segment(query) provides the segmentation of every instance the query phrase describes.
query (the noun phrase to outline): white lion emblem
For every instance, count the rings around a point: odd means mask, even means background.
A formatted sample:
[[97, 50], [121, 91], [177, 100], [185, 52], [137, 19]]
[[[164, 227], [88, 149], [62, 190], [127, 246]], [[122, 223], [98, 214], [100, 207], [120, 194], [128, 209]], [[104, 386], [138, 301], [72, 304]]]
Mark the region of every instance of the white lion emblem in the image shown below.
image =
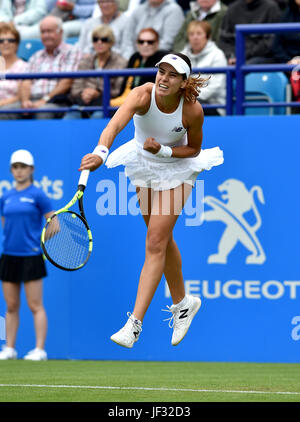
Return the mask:
[[[261, 218], [256, 206], [254, 197], [255, 191], [260, 202], [264, 204], [264, 198], [262, 189], [258, 186], [254, 186], [248, 191], [244, 183], [236, 179], [229, 179], [218, 186], [218, 190], [222, 193], [221, 197], [224, 202], [212, 196], [205, 196], [204, 203], [213, 209], [204, 212], [204, 221], [222, 221], [226, 226], [218, 246], [218, 252], [209, 256], [208, 263], [226, 264], [228, 256], [239, 241], [252, 253], [246, 257], [246, 264], [262, 264], [266, 261], [266, 256], [256, 235], [256, 231], [261, 227]], [[255, 224], [251, 225], [247, 222], [243, 215], [249, 211], [253, 211], [256, 219]]]

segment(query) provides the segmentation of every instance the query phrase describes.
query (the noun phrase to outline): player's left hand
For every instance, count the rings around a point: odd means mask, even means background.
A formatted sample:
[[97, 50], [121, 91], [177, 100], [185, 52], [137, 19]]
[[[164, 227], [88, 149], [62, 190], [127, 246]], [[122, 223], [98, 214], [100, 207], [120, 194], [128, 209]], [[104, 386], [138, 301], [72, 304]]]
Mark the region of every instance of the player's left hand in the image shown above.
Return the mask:
[[153, 154], [155, 154], [160, 150], [161, 146], [154, 138], [150, 137], [148, 138], [147, 138], [144, 144], [143, 149]]

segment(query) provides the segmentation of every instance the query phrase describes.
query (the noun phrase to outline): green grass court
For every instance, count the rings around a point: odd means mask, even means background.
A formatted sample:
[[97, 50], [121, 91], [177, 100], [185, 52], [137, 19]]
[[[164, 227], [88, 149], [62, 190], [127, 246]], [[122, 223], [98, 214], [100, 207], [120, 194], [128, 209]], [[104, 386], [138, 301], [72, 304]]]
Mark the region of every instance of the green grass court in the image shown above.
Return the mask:
[[300, 364], [214, 363], [194, 362], [92, 361], [59, 361], [33, 362], [17, 360], [15, 361], [0, 361], [0, 402], [300, 402]]

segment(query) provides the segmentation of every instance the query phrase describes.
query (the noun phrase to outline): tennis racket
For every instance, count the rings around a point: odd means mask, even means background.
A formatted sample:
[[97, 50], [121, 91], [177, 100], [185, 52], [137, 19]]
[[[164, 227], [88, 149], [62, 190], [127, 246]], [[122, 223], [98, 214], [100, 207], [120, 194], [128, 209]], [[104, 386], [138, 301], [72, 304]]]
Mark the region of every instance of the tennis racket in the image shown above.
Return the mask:
[[[77, 191], [71, 201], [64, 207], [55, 212], [50, 218], [48, 218], [41, 235], [41, 246], [45, 257], [54, 265], [62, 270], [71, 271], [77, 270], [83, 267], [87, 262], [91, 254], [93, 245], [92, 234], [85, 216], [83, 206], [83, 196], [89, 175], [90, 170], [83, 170], [79, 179]], [[69, 209], [78, 201], [80, 214]]]

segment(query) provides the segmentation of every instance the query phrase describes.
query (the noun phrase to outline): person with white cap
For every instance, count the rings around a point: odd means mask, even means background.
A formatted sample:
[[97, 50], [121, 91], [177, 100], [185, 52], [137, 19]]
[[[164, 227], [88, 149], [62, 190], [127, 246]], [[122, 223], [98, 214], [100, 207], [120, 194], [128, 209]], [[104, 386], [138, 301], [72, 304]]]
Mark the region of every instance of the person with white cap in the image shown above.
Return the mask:
[[19, 322], [19, 315], [21, 282], [23, 282], [28, 305], [33, 315], [36, 338], [36, 348], [27, 353], [23, 359], [27, 360], [38, 361], [47, 359], [47, 354], [44, 348], [47, 329], [47, 318], [42, 299], [42, 279], [47, 275], [40, 244], [40, 237], [44, 215], [47, 220], [53, 213], [51, 202], [44, 192], [33, 184], [34, 158], [29, 151], [21, 149], [16, 151], [11, 155], [10, 166], [15, 183], [15, 187], [5, 192], [0, 199], [0, 211], [3, 229], [3, 248], [0, 260], [0, 278], [7, 309], [6, 314], [6, 342], [0, 353], [0, 360], [17, 359], [17, 353], [15, 349], [16, 338]]
[[[186, 294], [183, 277], [180, 252], [173, 238], [173, 229], [199, 173], [223, 163], [223, 152], [217, 147], [201, 151], [202, 139], [202, 129], [204, 118], [202, 106], [197, 100], [199, 89], [205, 86], [207, 80], [197, 76], [191, 76], [191, 64], [187, 56], [179, 53], [166, 54], [157, 64], [158, 70], [154, 83], [147, 83], [132, 90], [101, 134], [98, 145], [92, 154], [86, 154], [81, 161], [80, 171], [87, 169], [93, 171], [106, 161], [107, 168], [125, 165], [125, 173], [136, 187], [141, 211], [147, 227], [145, 260], [140, 276], [137, 294], [133, 312], [128, 314], [128, 320], [123, 328], [111, 336], [111, 341], [130, 349], [139, 338], [142, 328], [142, 322], [163, 274], [166, 278], [173, 302], [168, 309], [172, 314], [169, 325], [173, 328], [172, 345], [178, 345], [186, 334], [193, 319], [200, 307], [202, 301], [197, 297]], [[110, 148], [116, 136], [129, 122], [133, 118], [135, 129], [134, 139], [117, 148], [106, 160]]]

